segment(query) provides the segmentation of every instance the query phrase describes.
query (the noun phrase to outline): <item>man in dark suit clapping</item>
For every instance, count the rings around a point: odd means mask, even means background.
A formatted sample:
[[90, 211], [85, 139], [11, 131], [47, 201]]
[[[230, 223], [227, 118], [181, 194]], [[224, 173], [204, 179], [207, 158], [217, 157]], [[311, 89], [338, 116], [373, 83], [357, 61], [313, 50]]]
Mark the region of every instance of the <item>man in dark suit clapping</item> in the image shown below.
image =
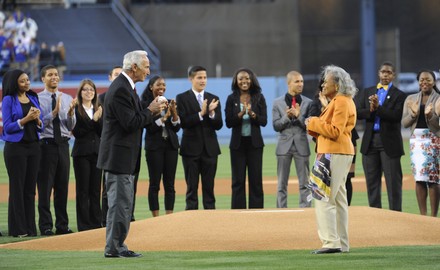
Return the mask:
[[401, 122], [404, 104], [406, 97], [405, 93], [399, 90], [392, 82], [395, 76], [394, 66], [390, 62], [385, 62], [380, 67], [378, 73], [380, 81], [377, 86], [370, 87], [360, 91], [356, 97], [357, 117], [360, 120], [365, 120], [366, 123], [360, 151], [362, 154], [362, 162], [366, 180], [369, 204], [370, 207], [382, 208], [381, 197], [382, 173], [384, 174], [387, 189], [389, 206], [389, 210], [402, 211], [402, 178], [401, 157], [404, 153], [403, 142], [401, 132]]
[[144, 126], [152, 122], [154, 115], [160, 113], [166, 105], [154, 100], [147, 109], [142, 109], [139, 98], [135, 91], [135, 83], [143, 81], [150, 72], [149, 60], [145, 51], [132, 51], [125, 55], [123, 61], [123, 72], [113, 81], [108, 90], [104, 104], [104, 110], [103, 126], [97, 166], [104, 170], [109, 207], [107, 217], [106, 236], [105, 257], [109, 258], [118, 257], [139, 257], [141, 254], [130, 251], [124, 243], [129, 231], [134, 195], [134, 178], [140, 167], [141, 146], [142, 132]]
[[184, 169], [187, 187], [186, 196], [186, 210], [193, 210], [198, 209], [198, 192], [199, 174], [201, 177], [204, 209], [215, 209], [214, 182], [217, 166], [218, 155], [221, 154], [216, 132], [223, 126], [219, 97], [205, 91], [207, 80], [207, 73], [205, 68], [200, 66], [194, 66], [189, 69], [188, 75], [193, 88], [178, 95], [176, 99], [178, 111], [181, 121], [181, 127], [183, 130], [180, 152]]

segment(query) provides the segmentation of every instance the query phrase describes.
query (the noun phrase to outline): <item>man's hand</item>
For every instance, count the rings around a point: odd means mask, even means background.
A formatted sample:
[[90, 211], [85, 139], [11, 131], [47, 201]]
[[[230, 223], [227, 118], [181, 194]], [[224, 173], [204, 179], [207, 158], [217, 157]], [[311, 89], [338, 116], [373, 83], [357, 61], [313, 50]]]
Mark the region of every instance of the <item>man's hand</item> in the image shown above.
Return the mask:
[[219, 100], [213, 99], [209, 105], [209, 114], [211, 115], [217, 107], [219, 103]]
[[61, 99], [62, 93], [59, 93], [56, 103], [55, 107], [52, 112], [52, 115], [54, 119], [58, 114], [61, 107]]
[[378, 97], [377, 94], [376, 94], [369, 96], [370, 112], [376, 111], [378, 109], [379, 105]]
[[158, 102], [158, 100], [159, 96], [152, 101], [148, 107], [148, 108], [152, 113], [154, 115], [160, 114], [162, 110], [164, 110], [166, 108], [166, 104], [164, 103]]
[[203, 100], [203, 101], [200, 114], [202, 117], [206, 114], [208, 110], [207, 99]]
[[293, 110], [294, 117], [297, 118], [300, 116], [300, 105], [297, 103], [296, 102], [295, 108], [292, 108]]

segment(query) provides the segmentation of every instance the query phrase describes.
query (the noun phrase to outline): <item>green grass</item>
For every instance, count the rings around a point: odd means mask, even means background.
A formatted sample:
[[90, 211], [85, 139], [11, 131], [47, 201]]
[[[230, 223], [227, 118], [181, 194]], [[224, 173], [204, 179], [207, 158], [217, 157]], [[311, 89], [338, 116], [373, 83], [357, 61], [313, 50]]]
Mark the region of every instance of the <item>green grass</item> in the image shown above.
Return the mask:
[[1, 269], [134, 269], [222, 269], [230, 270], [235, 269], [360, 269], [439, 269], [438, 252], [438, 246], [426, 246], [422, 247], [389, 247], [352, 249], [349, 254], [326, 255], [310, 255], [309, 251], [268, 251], [246, 252], [154, 252], [144, 253], [143, 257], [135, 259], [104, 259], [101, 252], [53, 252], [31, 251], [1, 250], [0, 255]]
[[[143, 269], [308, 269], [440, 269], [440, 263], [439, 259], [440, 242], [438, 246], [412, 246], [394, 247], [352, 248], [350, 254], [316, 256], [310, 255], [310, 250], [292, 251], [224, 252], [156, 252], [138, 251], [145, 255], [138, 259], [104, 259], [101, 252], [54, 252], [0, 249], [0, 269], [129, 269], [133, 267]], [[271, 177], [276, 176], [275, 144], [270, 144], [265, 146], [264, 155], [264, 175]], [[229, 151], [227, 146], [222, 146], [222, 154], [219, 158], [217, 177], [226, 179], [230, 178], [230, 166]], [[419, 214], [414, 191], [403, 191], [403, 212]], [[139, 220], [152, 217], [148, 209], [147, 197], [138, 195], [136, 205], [135, 217]], [[3, 233], [7, 233], [7, 203], [0, 203], [0, 229]], [[354, 191], [352, 206], [364, 206], [368, 205], [366, 192], [358, 192]], [[230, 195], [217, 195], [217, 209], [230, 209]], [[70, 200], [68, 204], [68, 210], [71, 228], [76, 231], [75, 201]], [[276, 208], [276, 194], [265, 194], [265, 208]], [[175, 212], [184, 211], [184, 195], [178, 195], [176, 199]], [[402, 166], [405, 174], [410, 174], [409, 159], [407, 154], [402, 159]], [[5, 167], [0, 166], [0, 183], [8, 183]], [[295, 207], [298, 203], [298, 195], [292, 193], [289, 197], [289, 205]], [[356, 170], [357, 177], [363, 175], [360, 155], [358, 155]], [[23, 240], [6, 236], [0, 238], [0, 244]], [[147, 175], [145, 160], [143, 160], [141, 174], [141, 181], [146, 181]], [[183, 179], [183, 171], [181, 163], [178, 164], [177, 179]], [[388, 208], [386, 191], [382, 193], [383, 208]], [[3, 164], [3, 155], [0, 155], [0, 164]], [[71, 170], [71, 180], [74, 181], [73, 170]], [[409, 153], [407, 141], [405, 153]], [[292, 164], [292, 175], [296, 174]], [[317, 237], [316, 234], [309, 237]]]

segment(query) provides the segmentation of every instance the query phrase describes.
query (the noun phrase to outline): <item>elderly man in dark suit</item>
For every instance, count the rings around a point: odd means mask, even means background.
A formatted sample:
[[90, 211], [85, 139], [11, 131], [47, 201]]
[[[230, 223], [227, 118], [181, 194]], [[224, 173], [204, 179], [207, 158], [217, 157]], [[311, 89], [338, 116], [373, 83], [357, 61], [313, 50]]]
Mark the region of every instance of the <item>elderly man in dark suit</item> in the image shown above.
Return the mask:
[[205, 68], [200, 66], [192, 66], [188, 72], [189, 78], [192, 84], [192, 89], [177, 95], [176, 99], [178, 111], [181, 121], [181, 127], [183, 130], [180, 153], [182, 157], [183, 164], [187, 186], [186, 199], [186, 210], [193, 210], [198, 209], [198, 190], [199, 176], [201, 176], [204, 209], [215, 209], [214, 180], [217, 168], [218, 155], [221, 153], [216, 133], [223, 125], [219, 99], [218, 97], [205, 91], [207, 80], [207, 73]]
[[166, 105], [154, 100], [147, 109], [142, 109], [139, 98], [135, 91], [135, 83], [143, 81], [150, 72], [149, 60], [145, 51], [132, 51], [125, 55], [123, 61], [123, 71], [112, 83], [106, 95], [104, 106], [103, 128], [97, 166], [104, 170], [108, 200], [108, 205], [105, 254], [105, 258], [130, 257], [139, 257], [141, 254], [130, 251], [124, 243], [129, 231], [134, 195], [134, 178], [140, 167], [142, 130], [148, 124], [152, 122], [154, 115], [160, 113]]
[[390, 62], [386, 62], [381, 65], [378, 73], [380, 81], [378, 85], [360, 91], [356, 97], [357, 117], [360, 120], [365, 120], [366, 124], [361, 146], [362, 160], [364, 172], [366, 179], [369, 203], [370, 207], [382, 208], [381, 197], [381, 185], [382, 171], [384, 175], [387, 189], [389, 205], [389, 209], [397, 211], [402, 211], [402, 171], [400, 159], [404, 155], [403, 142], [401, 132], [401, 122], [404, 104], [406, 97], [404, 93], [394, 86], [392, 82], [395, 76], [394, 66]]

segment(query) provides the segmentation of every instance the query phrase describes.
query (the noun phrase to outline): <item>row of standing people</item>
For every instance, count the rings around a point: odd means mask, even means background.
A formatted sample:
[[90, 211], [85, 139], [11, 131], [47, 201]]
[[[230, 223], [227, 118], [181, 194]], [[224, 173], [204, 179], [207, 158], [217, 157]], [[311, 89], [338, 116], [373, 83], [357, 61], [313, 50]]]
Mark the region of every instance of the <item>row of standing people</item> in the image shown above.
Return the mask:
[[[178, 131], [178, 126], [181, 125], [184, 130], [182, 141], [181, 153], [185, 171], [185, 176], [188, 186], [186, 199], [187, 203], [186, 209], [198, 209], [197, 193], [199, 176], [200, 173], [202, 177], [203, 203], [205, 209], [215, 209], [215, 199], [213, 191], [215, 173], [216, 169], [217, 157], [220, 152], [217, 141], [207, 141], [210, 139], [216, 139], [215, 131], [222, 127], [220, 105], [217, 97], [204, 91], [207, 78], [206, 69], [199, 67], [193, 67], [189, 73], [189, 77], [192, 83], [192, 89], [177, 96], [177, 102], [180, 106], [178, 111], [175, 107], [176, 102], [172, 100], [166, 103], [165, 106], [170, 108], [165, 113], [155, 120], [157, 125], [149, 125], [150, 129], [147, 133], [153, 134], [155, 128], [159, 135], [158, 139], [166, 141], [170, 133], [165, 127], [168, 119], [170, 119], [168, 124], [174, 132]], [[265, 101], [255, 75], [249, 69], [239, 69], [234, 76], [232, 86], [233, 92], [228, 98], [226, 105], [226, 122], [227, 126], [233, 129], [230, 146], [231, 150], [232, 184], [233, 191], [232, 202], [232, 208], [246, 208], [245, 184], [246, 172], [246, 167], [248, 168], [250, 182], [249, 208], [263, 208], [262, 169], [262, 155], [263, 145], [259, 127], [266, 125], [267, 121]], [[285, 125], [289, 125], [295, 122], [304, 122], [306, 118], [301, 115], [301, 111], [304, 112], [303, 105], [308, 103], [306, 98], [298, 94], [301, 92], [297, 86], [297, 92], [290, 92], [290, 84], [289, 87], [289, 93], [285, 96], [274, 102], [273, 112], [277, 112], [284, 117], [288, 117]], [[96, 102], [96, 89], [91, 81], [83, 83], [78, 92], [78, 98], [75, 102], [66, 100], [64, 103], [69, 105], [63, 111], [67, 111], [65, 124], [70, 123], [70, 128], [75, 121], [75, 115], [82, 114], [75, 103], [81, 100], [80, 93], [94, 93], [91, 102], [96, 106], [93, 108], [100, 108]], [[287, 163], [289, 168], [292, 157], [297, 158], [293, 153], [304, 143], [292, 143], [291, 146], [283, 147], [283, 149], [289, 149], [289, 153], [286, 164], [286, 158], [277, 151], [278, 161], [278, 175], [286, 174]], [[158, 186], [160, 179], [160, 172], [157, 176], [153, 176], [154, 170], [150, 174], [150, 181], [151, 199], [149, 195], [150, 209], [154, 215], [158, 214], [158, 205], [157, 198]], [[42, 135], [42, 145], [58, 145], [59, 143], [55, 137], [55, 128], [52, 127], [52, 137]], [[283, 181], [279, 180], [279, 192], [276, 206], [283, 207], [283, 196], [282, 192], [287, 189], [287, 181]], [[62, 233], [70, 232], [70, 229], [62, 221], [64, 216], [56, 213], [57, 219], [57, 232]], [[152, 93], [155, 101], [165, 91], [163, 78], [156, 78], [149, 86], [152, 91], [155, 83], [162, 85], [163, 89], [157, 90], [157, 94]], [[288, 74], [288, 84], [301, 82], [299, 84], [303, 83], [302, 78], [299, 73], [293, 72]], [[62, 103], [60, 102], [63, 95], [59, 95], [56, 102], [53, 110], [48, 110], [51, 118], [55, 119], [58, 113], [56, 107], [60, 107]], [[102, 114], [102, 110], [98, 109], [90, 111], [91, 106], [89, 102], [89, 112], [87, 112], [90, 119], [98, 115], [96, 121], [98, 124]], [[164, 162], [167, 164], [177, 164], [177, 147], [171, 143], [172, 153], [170, 156], [172, 162]], [[384, 108], [384, 100], [382, 100], [382, 104], [369, 97], [369, 104], [376, 104], [376, 108], [369, 106], [370, 113], [374, 112], [379, 109], [379, 104]], [[47, 79], [46, 88], [57, 91], [57, 86], [56, 79], [53, 80]], [[166, 207], [166, 211], [172, 211], [172, 207], [168, 207], [174, 203], [174, 190], [172, 189]], [[199, 127], [201, 129], [193, 129], [197, 117], [191, 117], [194, 112], [198, 118], [199, 122], [207, 121]], [[282, 129], [277, 129], [275, 113], [273, 121], [274, 129], [281, 132], [278, 144], [280, 147], [282, 136]], [[147, 162], [149, 165], [158, 160], [157, 158], [148, 160], [148, 156], [155, 153], [147, 148]], [[381, 76], [383, 67], [390, 68], [394, 72], [392, 65], [382, 65], [379, 74], [382, 82], [387, 83]], [[52, 151], [52, 157], [54, 156], [53, 147], [48, 147], [45, 152], [42, 146], [43, 153]], [[308, 197], [301, 193], [300, 200], [310, 203], [310, 201], [302, 197]], [[145, 98], [146, 105], [151, 105], [151, 98]], [[82, 201], [88, 201], [77, 198], [77, 208], [81, 208], [78, 204]], [[199, 107], [194, 107], [193, 101], [199, 101]], [[50, 234], [49, 229], [45, 229], [42, 233], [46, 234]], [[297, 164], [297, 168], [308, 168], [308, 166], [302, 166]], [[154, 147], [158, 145], [153, 142], [148, 144]], [[61, 189], [61, 194], [67, 193], [67, 190]], [[43, 223], [40, 215], [40, 231]], [[30, 230], [28, 234], [33, 235], [37, 233]], [[61, 141], [66, 140], [69, 136], [64, 136]], [[194, 96], [195, 100], [190, 97], [191, 91]], [[154, 137], [146, 135], [146, 140]], [[385, 119], [380, 126], [385, 126]], [[369, 195], [370, 205], [373, 206], [370, 199], [370, 188]], [[42, 71], [42, 78], [44, 83], [44, 76]], [[55, 178], [48, 174], [48, 178]], [[367, 178], [367, 186], [369, 186], [368, 176]], [[387, 82], [392, 84], [392, 79]], [[74, 168], [76, 162], [74, 156]], [[66, 173], [62, 169], [61, 174]], [[172, 174], [172, 182], [175, 180]], [[95, 225], [99, 226], [98, 220]], [[362, 119], [360, 113], [358, 118]], [[168, 169], [162, 171], [164, 174]], [[172, 185], [169, 181], [168, 187]], [[75, 152], [75, 145], [72, 154]], [[296, 77], [295, 81], [291, 77]], [[302, 123], [304, 131], [305, 125]], [[53, 185], [55, 190], [57, 185]], [[77, 187], [77, 191], [82, 187]], [[304, 192], [309, 192], [306, 188]], [[60, 217], [60, 222], [58, 222], [58, 217]], [[79, 173], [84, 170], [78, 170]], [[284, 200], [285, 201], [286, 196], [285, 192]], [[57, 212], [57, 206], [54, 210]], [[390, 99], [391, 95], [386, 98]], [[173, 140], [169, 137], [170, 142]], [[164, 150], [161, 155], [166, 152]], [[158, 181], [151, 181], [154, 179]]]
[[73, 232], [68, 226], [67, 201], [70, 161], [68, 140], [77, 120], [74, 112], [75, 102], [71, 96], [62, 94], [58, 90], [58, 74], [56, 68], [52, 66], [46, 66], [41, 71], [41, 78], [45, 86], [44, 90], [38, 95], [30, 89], [30, 81], [28, 75], [20, 70], [11, 70], [6, 73], [2, 81], [3, 93], [2, 111], [4, 126], [2, 138], [5, 142], [4, 155], [5, 163], [9, 178], [8, 226], [10, 236], [23, 237], [37, 235], [35, 219], [35, 204], [36, 186], [38, 186], [38, 206], [39, 216], [38, 225], [42, 235], [54, 235], [53, 229], [54, 225], [50, 208], [50, 198], [53, 190], [56, 221], [55, 226], [57, 234], [64, 234]]
[[[345, 70], [335, 66], [328, 66], [323, 69], [322, 93], [318, 101], [324, 108], [317, 117], [311, 114], [303, 119], [303, 126], [317, 141], [317, 160], [313, 166], [315, 175], [319, 180], [318, 167], [324, 164], [332, 180], [324, 183], [329, 187], [326, 201], [319, 197], [312, 186], [312, 197], [319, 198], [316, 202], [316, 210], [319, 236], [323, 244], [322, 248], [314, 251], [315, 254], [349, 252], [346, 179], [351, 176], [350, 169], [353, 165], [355, 151], [353, 131], [357, 119], [365, 119], [367, 123], [361, 150], [364, 166], [375, 166], [373, 170], [365, 170], [367, 181], [368, 197], [370, 206], [380, 207], [380, 189], [376, 184], [381, 182], [382, 171], [384, 172], [387, 184], [390, 209], [401, 211], [401, 191], [402, 175], [400, 161], [403, 150], [400, 122], [402, 118], [403, 104], [406, 98], [405, 94], [392, 85], [394, 74], [394, 68], [391, 63], [383, 63], [378, 71], [380, 84], [363, 91], [356, 101], [357, 108], [353, 99], [357, 91], [353, 81]], [[214, 182], [218, 156], [220, 151], [215, 131], [222, 127], [219, 98], [205, 91], [207, 80], [206, 68], [195, 66], [189, 70], [189, 78], [192, 84], [191, 89], [176, 96], [176, 100], [179, 105], [174, 123], [179, 119], [183, 130], [181, 152], [187, 185], [186, 210], [198, 209], [198, 199], [197, 192], [200, 176], [202, 184], [203, 202], [204, 209], [215, 209]], [[267, 124], [265, 101], [255, 75], [249, 69], [239, 69], [234, 76], [232, 86], [233, 93], [227, 99], [225, 112], [227, 126], [233, 129], [230, 143], [232, 180], [232, 206], [238, 208], [246, 208], [245, 184], [246, 168], [248, 171], [250, 184], [255, 186], [249, 188], [249, 207], [263, 207], [263, 193], [261, 179], [263, 143], [259, 140], [261, 136], [260, 127]], [[129, 227], [128, 217], [122, 234], [107, 227], [107, 242], [105, 250], [105, 257], [138, 257], [142, 255], [129, 250], [124, 243]], [[301, 100], [297, 103], [298, 93], [291, 92], [278, 102], [288, 125], [301, 115]], [[394, 130], [398, 131], [393, 139], [397, 141], [397, 153], [391, 154], [385, 144], [388, 137]], [[362, 111], [362, 105], [365, 100], [368, 104], [368, 113]], [[418, 112], [415, 105], [411, 115], [415, 119]], [[133, 198], [132, 192], [123, 192], [126, 198]], [[292, 82], [291, 75], [301, 75], [294, 72], [288, 75], [288, 83]], [[438, 189], [438, 165], [437, 167], [436, 185]], [[105, 103], [105, 111], [111, 107]], [[157, 125], [163, 125], [163, 117]], [[277, 110], [275, 101], [273, 111]], [[378, 161], [372, 165], [372, 159]], [[290, 146], [294, 151], [297, 146]], [[382, 135], [372, 137], [378, 133]]]

